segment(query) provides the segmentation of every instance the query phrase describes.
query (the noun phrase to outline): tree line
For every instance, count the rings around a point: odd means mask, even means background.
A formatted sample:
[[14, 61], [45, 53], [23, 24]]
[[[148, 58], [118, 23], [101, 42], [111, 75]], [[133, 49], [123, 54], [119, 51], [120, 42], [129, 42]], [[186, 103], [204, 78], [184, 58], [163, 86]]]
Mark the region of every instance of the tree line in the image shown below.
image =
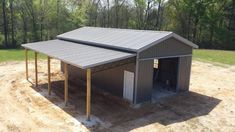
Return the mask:
[[231, 50], [235, 50], [235, 0], [1, 0], [0, 11], [0, 48], [18, 48], [21, 44], [26, 43], [54, 39], [58, 34], [78, 28], [82, 26], [96, 26], [103, 27], [126, 28], [145, 30], [161, 30], [172, 31], [188, 39], [197, 44], [202, 48], [224, 49]]

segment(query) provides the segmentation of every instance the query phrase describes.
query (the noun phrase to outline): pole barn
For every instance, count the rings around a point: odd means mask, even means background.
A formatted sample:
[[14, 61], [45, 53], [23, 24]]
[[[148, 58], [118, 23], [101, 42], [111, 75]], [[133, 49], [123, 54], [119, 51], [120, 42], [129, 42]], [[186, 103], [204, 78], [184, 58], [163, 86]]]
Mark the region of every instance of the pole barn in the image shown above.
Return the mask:
[[61, 69], [63, 70], [65, 82], [64, 88], [65, 92], [64, 99], [66, 104], [68, 100], [68, 81], [76, 84], [77, 80], [83, 80], [87, 82], [87, 91], [86, 106], [87, 119], [90, 120], [92, 91], [92, 86], [98, 87], [104, 91], [128, 101], [131, 104], [135, 105], [147, 102], [156, 101], [163, 97], [189, 90], [189, 85], [191, 68], [192, 54], [193, 48], [198, 48], [198, 46], [176, 34], [172, 32], [162, 31], [133, 30], [127, 29], [101, 28], [95, 27], [83, 27], [57, 36], [57, 39], [47, 41], [31, 43], [22, 45], [25, 49], [26, 60], [26, 77], [28, 80], [28, 60], [27, 53], [29, 49], [35, 51], [35, 70], [36, 86], [38, 85], [37, 68], [37, 54], [42, 53], [48, 56], [48, 94], [51, 93], [50, 59], [53, 58], [61, 60]]

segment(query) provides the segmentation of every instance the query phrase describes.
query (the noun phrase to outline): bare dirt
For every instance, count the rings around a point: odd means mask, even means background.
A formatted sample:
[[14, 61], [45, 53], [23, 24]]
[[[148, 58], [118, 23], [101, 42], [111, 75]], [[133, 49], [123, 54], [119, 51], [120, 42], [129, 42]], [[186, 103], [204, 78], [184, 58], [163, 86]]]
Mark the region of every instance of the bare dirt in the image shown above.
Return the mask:
[[[230, 66], [222, 67], [197, 61], [193, 61], [190, 88], [190, 92], [170, 97], [153, 104], [146, 104], [139, 108], [130, 108], [109, 97], [109, 95], [104, 95], [92, 92], [92, 122], [86, 122], [85, 117], [85, 84], [81, 81], [79, 87], [69, 85], [69, 102], [68, 106], [64, 106], [63, 97], [63, 77], [60, 72], [60, 61], [52, 60], [52, 94], [50, 97], [47, 92], [47, 62], [44, 60], [39, 60], [39, 87], [37, 88], [32, 84], [26, 81], [25, 76], [25, 66], [24, 62], [14, 62], [0, 63], [0, 132], [11, 131], [19, 132], [42, 131], [119, 131], [196, 131], [235, 131], [235, 66]], [[33, 62], [30, 62], [30, 80], [34, 83], [34, 68]]]

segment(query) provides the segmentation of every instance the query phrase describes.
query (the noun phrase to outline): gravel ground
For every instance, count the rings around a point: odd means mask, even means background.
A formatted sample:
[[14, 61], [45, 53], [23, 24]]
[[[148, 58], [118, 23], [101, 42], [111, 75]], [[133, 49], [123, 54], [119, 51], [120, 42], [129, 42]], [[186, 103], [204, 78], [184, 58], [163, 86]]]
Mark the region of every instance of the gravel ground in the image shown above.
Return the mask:
[[[63, 99], [63, 79], [62, 75], [59, 71], [60, 61], [52, 60], [52, 82], [52, 95], [48, 97], [46, 79], [47, 79], [46, 68], [47, 61], [43, 60], [39, 60], [39, 86], [37, 89], [30, 83], [25, 80], [25, 66], [24, 62], [14, 62], [0, 63], [0, 131], [23, 131], [21, 132], [30, 131], [101, 131], [181, 131], [223, 131], [230, 132], [235, 131], [235, 66], [229, 66], [223, 67], [197, 61], [193, 61], [190, 88], [190, 92], [170, 97], [153, 104], [147, 104], [140, 108], [136, 109], [128, 107], [110, 98], [109, 95], [105, 96], [97, 93], [92, 93], [92, 122], [86, 122], [85, 117], [85, 85], [82, 81], [79, 87], [69, 85], [69, 102], [68, 106], [64, 106]], [[30, 62], [30, 77], [34, 78], [33, 62]], [[31, 79], [32, 83], [35, 80]]]

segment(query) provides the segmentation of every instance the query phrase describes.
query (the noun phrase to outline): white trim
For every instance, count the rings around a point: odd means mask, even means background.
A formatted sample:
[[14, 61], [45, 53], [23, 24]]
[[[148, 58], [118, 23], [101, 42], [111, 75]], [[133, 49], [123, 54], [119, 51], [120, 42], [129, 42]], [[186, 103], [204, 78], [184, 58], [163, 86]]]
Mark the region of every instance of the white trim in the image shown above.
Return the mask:
[[124, 70], [124, 74], [123, 89], [123, 98], [128, 100], [129, 101], [133, 102], [134, 84], [134, 72], [132, 72]]

